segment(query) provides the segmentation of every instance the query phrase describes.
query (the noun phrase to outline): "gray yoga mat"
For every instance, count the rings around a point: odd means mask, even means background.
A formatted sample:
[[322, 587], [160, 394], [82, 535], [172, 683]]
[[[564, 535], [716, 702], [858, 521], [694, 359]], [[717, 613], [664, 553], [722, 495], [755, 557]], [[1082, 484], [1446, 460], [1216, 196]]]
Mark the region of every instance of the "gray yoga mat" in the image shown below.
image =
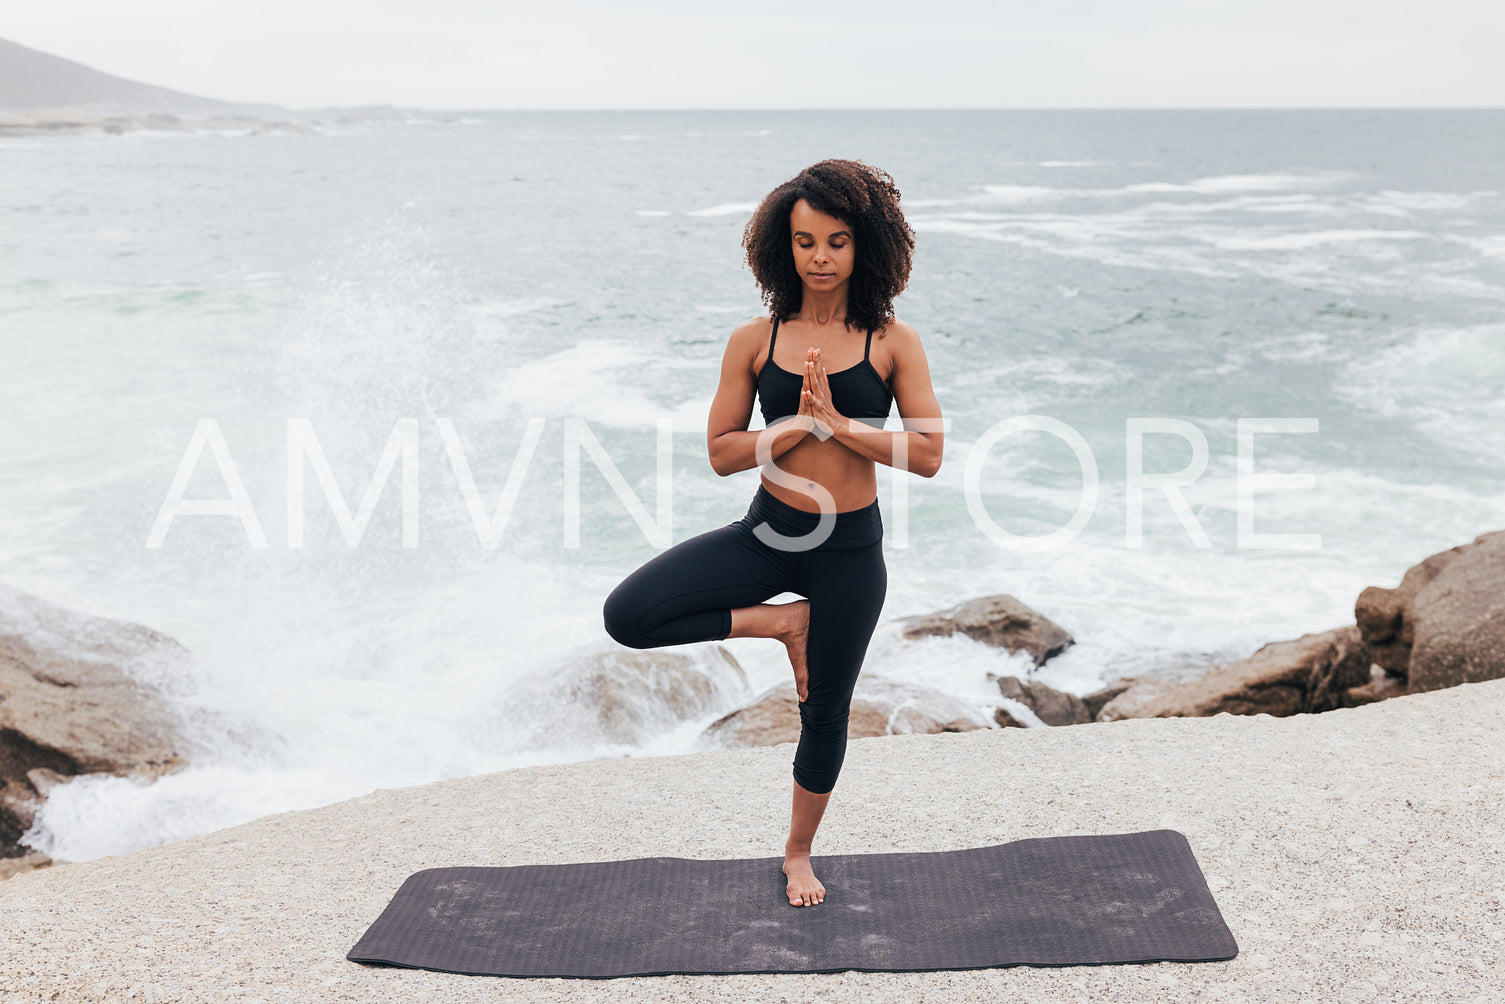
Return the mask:
[[645, 975], [955, 970], [1019, 965], [1056, 966], [1165, 961], [1230, 960], [1238, 951], [1184, 835], [1162, 828], [1138, 833], [1031, 838], [993, 846], [947, 851], [812, 856], [812, 865], [827, 891], [822, 904], [793, 908], [785, 897], [781, 858], [708, 860], [662, 857], [576, 864], [432, 868], [413, 873], [346, 957], [352, 961], [479, 975], [599, 978]]

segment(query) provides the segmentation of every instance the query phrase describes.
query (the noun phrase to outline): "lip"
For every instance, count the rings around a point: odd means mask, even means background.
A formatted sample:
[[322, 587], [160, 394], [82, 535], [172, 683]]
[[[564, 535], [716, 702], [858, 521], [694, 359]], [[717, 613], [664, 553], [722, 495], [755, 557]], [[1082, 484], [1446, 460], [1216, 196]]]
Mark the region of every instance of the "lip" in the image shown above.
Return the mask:
[[835, 273], [828, 273], [812, 272], [807, 274], [812, 278], [827, 278], [834, 277]]

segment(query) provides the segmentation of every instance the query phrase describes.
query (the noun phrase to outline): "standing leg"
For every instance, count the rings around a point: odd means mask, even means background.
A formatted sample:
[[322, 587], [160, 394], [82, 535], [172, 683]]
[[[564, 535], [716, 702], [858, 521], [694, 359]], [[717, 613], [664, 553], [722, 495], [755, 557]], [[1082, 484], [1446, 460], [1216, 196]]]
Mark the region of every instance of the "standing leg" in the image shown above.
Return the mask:
[[886, 594], [886, 572], [880, 541], [855, 551], [809, 552], [802, 561], [804, 586], [811, 603], [807, 648], [810, 678], [808, 698], [800, 704], [801, 734], [794, 760], [794, 788], [790, 834], [786, 844], [784, 871], [789, 878], [787, 892], [792, 905], [812, 905], [823, 901], [825, 889], [814, 876], [809, 860], [814, 837], [844, 760], [851, 696]]

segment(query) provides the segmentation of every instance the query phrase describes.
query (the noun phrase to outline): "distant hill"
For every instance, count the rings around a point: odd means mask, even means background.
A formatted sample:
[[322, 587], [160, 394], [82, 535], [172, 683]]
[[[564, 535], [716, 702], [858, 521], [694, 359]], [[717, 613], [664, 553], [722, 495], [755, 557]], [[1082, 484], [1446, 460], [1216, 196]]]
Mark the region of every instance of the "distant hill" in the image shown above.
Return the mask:
[[232, 115], [287, 116], [289, 110], [270, 105], [247, 105], [201, 97], [113, 76], [75, 62], [0, 39], [0, 110], [23, 114], [44, 109], [65, 109], [97, 115], [139, 115], [155, 113], [196, 116]]

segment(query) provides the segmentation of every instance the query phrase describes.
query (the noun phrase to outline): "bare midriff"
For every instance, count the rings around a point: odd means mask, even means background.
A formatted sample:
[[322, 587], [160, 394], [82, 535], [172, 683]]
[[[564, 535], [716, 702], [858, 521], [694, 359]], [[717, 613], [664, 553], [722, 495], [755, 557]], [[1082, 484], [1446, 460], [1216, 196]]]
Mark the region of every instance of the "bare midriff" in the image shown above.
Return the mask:
[[[812, 432], [775, 460], [776, 466], [788, 476], [785, 480], [798, 479], [799, 486], [808, 490], [813, 484], [823, 487], [833, 496], [838, 514], [865, 508], [877, 498], [875, 462], [855, 452], [833, 437], [821, 440]], [[797, 509], [817, 513], [821, 510], [818, 499], [795, 489], [771, 482], [765, 472], [761, 477], [762, 484], [776, 498]]]

